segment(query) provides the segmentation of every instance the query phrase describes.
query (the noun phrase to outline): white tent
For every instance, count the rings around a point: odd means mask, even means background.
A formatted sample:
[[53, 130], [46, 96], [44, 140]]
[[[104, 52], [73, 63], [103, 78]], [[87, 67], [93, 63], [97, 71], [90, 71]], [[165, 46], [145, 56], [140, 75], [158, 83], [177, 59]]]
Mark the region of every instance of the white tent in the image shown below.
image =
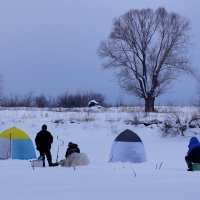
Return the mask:
[[111, 151], [110, 153], [109, 162], [117, 162], [119, 161], [124, 162], [139, 163], [144, 162], [148, 159], [146, 159], [146, 154], [144, 145], [142, 141], [139, 136], [135, 133], [128, 129], [118, 135], [115, 139], [112, 145]]

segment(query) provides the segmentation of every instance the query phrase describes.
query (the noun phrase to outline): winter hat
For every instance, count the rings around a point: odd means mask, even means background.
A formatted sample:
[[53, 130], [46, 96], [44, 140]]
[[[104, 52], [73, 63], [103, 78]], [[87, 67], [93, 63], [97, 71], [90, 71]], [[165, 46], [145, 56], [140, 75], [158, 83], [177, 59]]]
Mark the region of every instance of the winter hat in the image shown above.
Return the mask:
[[189, 151], [187, 152], [189, 152], [194, 148], [200, 146], [200, 143], [198, 139], [196, 138], [198, 137], [192, 137], [190, 140], [188, 147], [189, 147]]
[[72, 143], [74, 142], [69, 142], [68, 145], [69, 148], [72, 148], [74, 144]]
[[45, 124], [43, 125], [42, 126], [42, 130], [47, 130], [47, 125]]

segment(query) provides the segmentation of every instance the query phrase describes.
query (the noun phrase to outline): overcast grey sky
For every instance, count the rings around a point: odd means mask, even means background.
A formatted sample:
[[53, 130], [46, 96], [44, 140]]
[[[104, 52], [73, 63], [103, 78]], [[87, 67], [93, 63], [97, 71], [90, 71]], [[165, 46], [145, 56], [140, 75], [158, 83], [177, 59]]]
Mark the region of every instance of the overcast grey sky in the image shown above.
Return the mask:
[[[132, 97], [125, 95], [114, 81], [114, 71], [102, 70], [101, 61], [97, 54], [97, 50], [101, 41], [106, 39], [111, 30], [113, 19], [123, 14], [127, 11], [133, 8], [155, 8], [163, 6], [169, 11], [175, 11], [191, 20], [192, 24], [192, 37], [193, 47], [191, 52], [194, 66], [199, 66], [200, 34], [199, 36], [200, 1], [196, 0], [92, 0], [0, 0], [0, 72], [4, 78], [3, 82], [4, 94], [8, 95], [13, 94], [26, 94], [32, 91], [36, 94], [42, 94], [56, 96], [65, 92], [73, 93], [91, 91], [99, 92], [106, 95], [106, 101], [115, 102], [119, 96], [124, 96], [125, 101], [132, 100]], [[180, 104], [187, 103], [193, 98], [196, 91], [196, 82], [190, 77], [185, 76], [174, 83], [170, 93], [157, 99], [157, 103], [175, 101]]]

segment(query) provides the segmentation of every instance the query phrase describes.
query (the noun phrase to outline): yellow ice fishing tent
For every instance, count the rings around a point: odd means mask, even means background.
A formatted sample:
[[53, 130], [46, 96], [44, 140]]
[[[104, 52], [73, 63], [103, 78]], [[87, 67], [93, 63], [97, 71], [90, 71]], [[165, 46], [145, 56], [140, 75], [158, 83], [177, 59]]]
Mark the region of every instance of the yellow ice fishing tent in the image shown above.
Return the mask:
[[6, 159], [10, 158], [15, 159], [19, 159], [26, 160], [36, 158], [36, 155], [34, 147], [32, 142], [30, 138], [26, 133], [19, 129], [15, 127], [13, 127], [3, 131], [0, 135], [0, 159]]

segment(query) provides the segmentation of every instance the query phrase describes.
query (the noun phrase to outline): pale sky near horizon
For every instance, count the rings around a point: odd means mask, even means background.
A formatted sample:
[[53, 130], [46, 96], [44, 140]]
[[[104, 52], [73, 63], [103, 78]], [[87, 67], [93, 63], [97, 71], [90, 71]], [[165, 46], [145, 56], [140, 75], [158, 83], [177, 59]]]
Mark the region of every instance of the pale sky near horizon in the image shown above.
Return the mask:
[[[192, 46], [191, 51], [191, 59], [194, 66], [198, 66], [200, 59], [199, 57], [200, 41], [199, 31], [200, 1], [194, 0], [187, 1], [179, 0], [16, 0], [0, 0], [0, 72], [3, 76], [3, 89], [5, 95], [16, 94], [22, 95], [32, 91], [35, 94], [42, 94], [54, 96], [67, 92], [71, 93], [92, 91], [104, 94], [108, 102], [116, 102], [119, 97], [129, 101], [133, 99], [133, 97], [126, 95], [120, 89], [114, 78], [114, 71], [107, 70], [103, 70], [101, 66], [101, 60], [97, 54], [97, 50], [101, 41], [106, 39], [111, 30], [113, 19], [123, 14], [127, 11], [131, 9], [153, 8], [164, 7], [169, 11], [174, 11], [190, 19], [192, 24], [191, 29]], [[157, 104], [172, 102], [180, 104], [188, 104], [195, 96], [197, 87], [194, 79], [187, 76], [184, 76], [173, 83], [173, 87], [169, 93], [157, 99]]]

